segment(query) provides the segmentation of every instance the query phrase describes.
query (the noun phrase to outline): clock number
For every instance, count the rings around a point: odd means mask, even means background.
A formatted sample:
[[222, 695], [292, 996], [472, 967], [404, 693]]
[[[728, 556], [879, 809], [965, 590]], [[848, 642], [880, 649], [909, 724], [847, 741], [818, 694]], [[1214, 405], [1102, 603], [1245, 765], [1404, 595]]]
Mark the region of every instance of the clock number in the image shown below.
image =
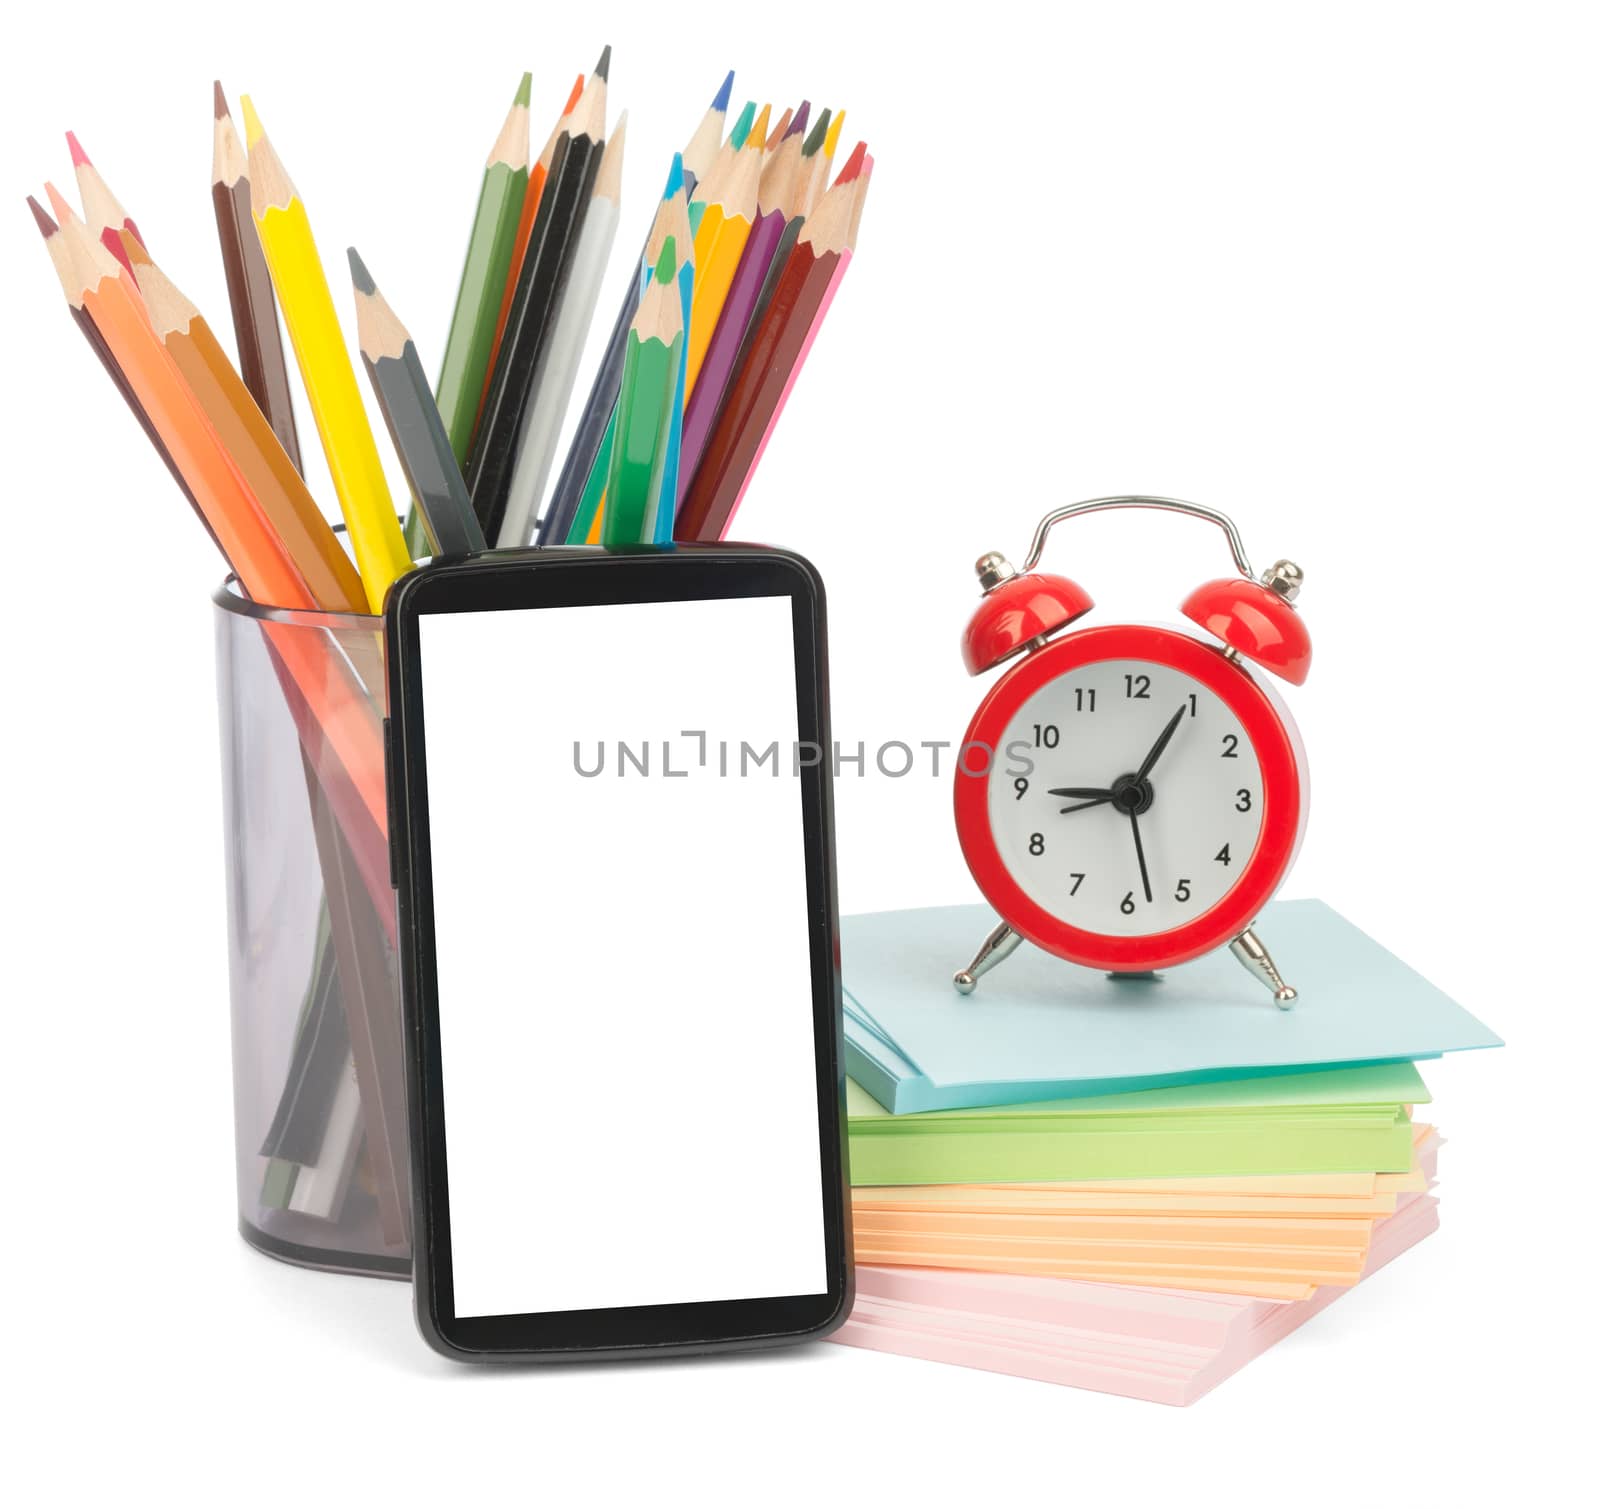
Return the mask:
[[1041, 747], [1053, 749], [1059, 745], [1059, 728], [1055, 725], [1033, 725], [1035, 747]]
[[1214, 857], [1214, 861], [1222, 863], [1225, 867], [1231, 865], [1230, 845], [1224, 844], [1220, 851]]
[[1096, 697], [1095, 689], [1075, 688], [1075, 710], [1081, 712], [1086, 710], [1092, 713], [1095, 709]]
[[1190, 717], [1198, 717], [1197, 696], [1194, 692], [1187, 695], [1190, 706]]
[[1125, 895], [1120, 904], [1120, 911], [1126, 915], [1130, 915], [1136, 910], [1132, 892], [1130, 889]]
[[1017, 800], [1021, 800], [1028, 790], [1029, 784], [1027, 778], [1019, 777], [1014, 782], [1014, 786]]
[[1237, 758], [1237, 752], [1239, 740], [1237, 735], [1231, 734], [1224, 734], [1222, 741], [1224, 746], [1221, 758]]
[[1080, 872], [1071, 872], [1071, 876], [1072, 884], [1069, 892], [1069, 896], [1075, 896], [1084, 879], [1086, 878], [1084, 873]]
[[1250, 790], [1241, 787], [1236, 793], [1237, 799], [1235, 807], [1238, 812], [1247, 812], [1251, 810], [1252, 800]]
[[1125, 674], [1126, 698], [1148, 700], [1151, 682], [1149, 676], [1145, 674]]
[[1177, 884], [1174, 899], [1179, 902], [1186, 902], [1190, 900], [1191, 896], [1190, 881], [1185, 878], [1180, 878]]
[[1030, 836], [1028, 851], [1030, 855], [1037, 856], [1044, 854], [1044, 837], [1042, 833], [1036, 832]]

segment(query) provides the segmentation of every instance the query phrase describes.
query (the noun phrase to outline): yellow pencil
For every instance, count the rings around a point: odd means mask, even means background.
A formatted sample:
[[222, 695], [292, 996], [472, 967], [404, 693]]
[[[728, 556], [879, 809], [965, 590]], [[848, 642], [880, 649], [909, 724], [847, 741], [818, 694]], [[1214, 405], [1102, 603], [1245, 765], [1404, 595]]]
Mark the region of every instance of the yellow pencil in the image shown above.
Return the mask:
[[827, 161], [831, 163], [834, 157], [847, 112], [842, 108], [834, 117], [826, 134], [822, 150]]
[[695, 286], [687, 348], [685, 395], [691, 394], [745, 247], [754, 221], [770, 108], [764, 107], [743, 145], [711, 190], [716, 197], [708, 201], [694, 240]]
[[386, 590], [411, 564], [385, 475], [303, 204], [263, 129], [249, 96], [242, 98], [248, 148], [252, 211], [344, 517], [371, 611], [381, 613]]

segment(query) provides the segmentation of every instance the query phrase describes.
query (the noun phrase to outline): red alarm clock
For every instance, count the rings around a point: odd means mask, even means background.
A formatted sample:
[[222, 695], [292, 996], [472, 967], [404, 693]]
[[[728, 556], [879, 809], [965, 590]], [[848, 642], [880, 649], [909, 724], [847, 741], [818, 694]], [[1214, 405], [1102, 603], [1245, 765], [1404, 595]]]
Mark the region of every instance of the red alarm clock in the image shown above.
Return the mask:
[[[1291, 561], [1280, 561], [1256, 580], [1233, 522], [1218, 511], [1175, 499], [1131, 496], [1082, 501], [1053, 511], [1040, 522], [1021, 573], [996, 553], [979, 558], [976, 569], [984, 596], [962, 640], [965, 663], [975, 677], [1012, 660], [971, 718], [955, 775], [955, 821], [965, 859], [984, 895], [1002, 919], [953, 983], [965, 994], [1024, 939], [1061, 958], [1115, 974], [1141, 974], [1180, 964], [1225, 943], [1286, 1010], [1296, 998], [1252, 928], [1260, 911], [1285, 878], [1303, 836], [1308, 804], [1308, 773], [1303, 747], [1288, 709], [1259, 669], [1298, 686], [1310, 672], [1311, 642], [1295, 604], [1303, 574]], [[1186, 597], [1181, 610], [1204, 634], [1160, 626], [1108, 624], [1063, 631], [1091, 609], [1093, 600], [1073, 580], [1035, 570], [1052, 527], [1076, 515], [1125, 508], [1153, 509], [1206, 519], [1224, 530], [1239, 574], [1205, 582]]]

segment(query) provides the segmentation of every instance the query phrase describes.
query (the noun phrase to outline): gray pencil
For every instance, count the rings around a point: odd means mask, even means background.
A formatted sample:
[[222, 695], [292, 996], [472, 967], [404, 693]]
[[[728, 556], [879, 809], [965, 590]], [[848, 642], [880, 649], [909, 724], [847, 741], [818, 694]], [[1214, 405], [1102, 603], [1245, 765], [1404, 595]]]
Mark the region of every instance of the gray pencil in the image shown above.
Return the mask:
[[436, 556], [482, 552], [488, 547], [413, 340], [377, 288], [357, 251], [350, 247], [348, 254], [355, 295], [359, 344], [364, 363]]

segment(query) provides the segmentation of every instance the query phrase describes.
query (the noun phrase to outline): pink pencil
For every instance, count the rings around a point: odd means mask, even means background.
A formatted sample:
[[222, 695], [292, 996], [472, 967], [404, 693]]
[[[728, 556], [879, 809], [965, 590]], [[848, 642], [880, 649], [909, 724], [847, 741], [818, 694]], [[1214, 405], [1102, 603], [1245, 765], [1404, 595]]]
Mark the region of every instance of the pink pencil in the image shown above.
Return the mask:
[[792, 390], [853, 257], [853, 252], [861, 214], [875, 161], [870, 155], [862, 154], [859, 160], [854, 157], [841, 172], [836, 184], [860, 179], [846, 242], [796, 361], [793, 366], [720, 536], [725, 538], [779, 420]]

